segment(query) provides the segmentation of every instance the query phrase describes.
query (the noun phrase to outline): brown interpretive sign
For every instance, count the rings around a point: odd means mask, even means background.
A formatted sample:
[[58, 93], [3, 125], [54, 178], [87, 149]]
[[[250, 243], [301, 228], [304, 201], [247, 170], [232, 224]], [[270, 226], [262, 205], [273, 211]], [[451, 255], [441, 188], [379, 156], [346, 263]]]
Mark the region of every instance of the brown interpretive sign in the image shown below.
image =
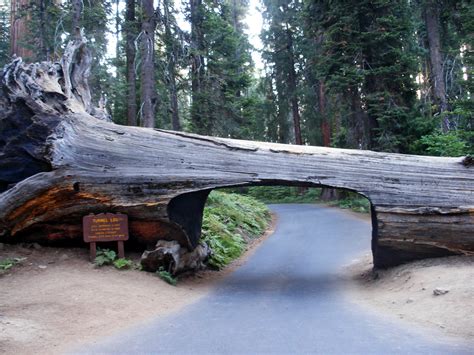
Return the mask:
[[94, 260], [96, 255], [96, 242], [103, 242], [118, 241], [118, 254], [120, 258], [124, 258], [124, 247], [123, 242], [129, 239], [128, 230], [128, 216], [123, 214], [102, 213], [95, 215], [91, 214], [83, 217], [83, 237], [85, 242], [90, 243], [90, 256], [91, 260]]

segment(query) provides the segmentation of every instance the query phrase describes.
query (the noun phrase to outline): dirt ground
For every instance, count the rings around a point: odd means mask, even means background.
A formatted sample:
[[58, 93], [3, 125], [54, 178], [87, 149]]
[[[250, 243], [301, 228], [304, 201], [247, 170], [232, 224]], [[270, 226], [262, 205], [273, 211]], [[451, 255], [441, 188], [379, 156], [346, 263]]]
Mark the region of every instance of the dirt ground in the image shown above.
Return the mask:
[[[181, 277], [176, 287], [166, 283], [153, 274], [136, 270], [119, 271], [110, 266], [97, 268], [88, 261], [88, 249], [47, 248], [36, 245], [3, 245], [0, 251], [0, 259], [15, 257], [27, 258], [18, 265], [0, 275], [0, 354], [58, 354], [108, 335], [148, 319], [167, 315], [195, 302], [208, 293], [217, 282], [244, 262], [262, 241], [272, 234], [272, 227], [263, 237], [253, 241], [244, 255], [223, 271], [202, 271], [193, 276]], [[139, 254], [126, 254], [128, 258], [139, 261]]]
[[403, 265], [387, 270], [372, 271], [372, 260], [371, 255], [366, 255], [347, 266], [345, 274], [350, 276], [351, 285], [350, 296], [352, 300], [386, 314], [426, 327], [436, 328], [446, 335], [464, 339], [474, 343], [474, 256], [457, 256], [433, 259], [427, 259]]
[[[153, 274], [134, 270], [120, 271], [110, 267], [95, 268], [88, 260], [88, 250], [40, 247], [33, 245], [4, 245], [0, 252], [0, 260], [9, 257], [27, 258], [10, 270], [0, 274], [0, 353], [11, 354], [58, 354], [108, 335], [138, 323], [175, 312], [203, 297], [226, 275], [242, 264], [272, 232], [275, 222], [274, 218], [271, 229], [261, 238], [254, 241], [244, 255], [222, 272], [204, 271], [193, 276], [181, 277], [176, 287], [169, 285]], [[373, 310], [425, 326], [438, 328], [446, 334], [474, 341], [474, 257], [453, 257], [420, 261], [383, 271], [372, 272], [371, 255], [365, 255], [348, 266], [345, 273], [348, 283], [348, 298]], [[126, 256], [138, 261], [139, 254]], [[435, 296], [435, 289], [438, 293], [449, 292]], [[367, 215], [359, 217], [367, 220]]]

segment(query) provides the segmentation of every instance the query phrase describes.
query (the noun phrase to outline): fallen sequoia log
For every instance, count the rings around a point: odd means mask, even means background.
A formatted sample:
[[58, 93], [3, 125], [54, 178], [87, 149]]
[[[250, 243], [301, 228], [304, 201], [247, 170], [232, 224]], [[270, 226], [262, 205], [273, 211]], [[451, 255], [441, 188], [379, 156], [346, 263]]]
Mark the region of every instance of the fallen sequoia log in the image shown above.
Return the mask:
[[321, 186], [348, 189], [364, 195], [371, 201], [373, 230], [372, 247], [375, 266], [385, 267], [420, 258], [474, 253], [474, 178], [471, 158], [444, 158], [380, 153], [369, 151], [286, 145], [208, 137], [176, 132], [121, 126], [109, 122], [103, 110], [92, 107], [88, 87], [84, 43], [75, 41], [68, 49], [68, 56], [59, 63], [38, 63], [26, 65], [18, 58], [6, 67], [1, 78], [0, 123], [0, 241], [7, 242], [42, 240], [50, 242], [81, 238], [81, 218], [89, 213], [118, 212], [129, 215], [131, 239], [147, 246], [154, 246], [158, 240], [174, 240], [191, 251], [199, 244], [203, 207], [210, 190], [221, 187], [253, 185], [289, 185], [315, 187]]

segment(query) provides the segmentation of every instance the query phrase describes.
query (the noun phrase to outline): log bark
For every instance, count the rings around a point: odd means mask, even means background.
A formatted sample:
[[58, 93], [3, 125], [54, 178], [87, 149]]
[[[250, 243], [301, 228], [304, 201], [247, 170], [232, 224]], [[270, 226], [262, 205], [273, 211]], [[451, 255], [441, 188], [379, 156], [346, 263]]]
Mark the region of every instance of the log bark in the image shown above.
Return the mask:
[[373, 237], [372, 244], [375, 266], [385, 267], [420, 258], [446, 255], [474, 253], [474, 179], [472, 161], [467, 158], [443, 158], [381, 153], [368, 151], [289, 145], [224, 139], [176, 132], [115, 125], [96, 112], [85, 108], [83, 98], [74, 87], [65, 88], [65, 83], [77, 85], [76, 81], [62, 77], [66, 75], [74, 76], [74, 70], [84, 70], [74, 65], [72, 71], [66, 70], [63, 63], [24, 64], [18, 59], [6, 67], [1, 82], [0, 121], [0, 242], [11, 242], [34, 240], [81, 240], [81, 219], [84, 214], [106, 212], [120, 212], [129, 215], [131, 240], [154, 247], [158, 239], [175, 240], [192, 251], [199, 243], [203, 206], [211, 189], [233, 186], [262, 185], [323, 186], [353, 190], [369, 198], [372, 204]]

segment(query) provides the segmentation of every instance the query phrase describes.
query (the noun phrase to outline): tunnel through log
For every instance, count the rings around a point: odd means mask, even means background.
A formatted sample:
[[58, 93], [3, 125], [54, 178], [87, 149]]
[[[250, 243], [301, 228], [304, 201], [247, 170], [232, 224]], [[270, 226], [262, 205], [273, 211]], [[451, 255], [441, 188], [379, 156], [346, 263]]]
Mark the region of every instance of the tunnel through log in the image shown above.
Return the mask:
[[[71, 43], [66, 52], [75, 52], [59, 63], [40, 63], [26, 64], [17, 58], [2, 71], [0, 91], [0, 241], [14, 242], [29, 239], [34, 231], [36, 239], [59, 240], [80, 238], [81, 217], [89, 213], [118, 212], [129, 215], [131, 238], [145, 245], [153, 244], [158, 239], [176, 240], [189, 249], [193, 249], [199, 237], [203, 205], [209, 191], [219, 187], [265, 184], [292, 184], [298, 186], [325, 186], [356, 191], [370, 199], [373, 213], [373, 253], [376, 266], [385, 267], [415, 259], [445, 255], [474, 253], [474, 175], [470, 158], [446, 158], [393, 154], [368, 151], [263, 143], [202, 136], [184, 133], [115, 125], [110, 122], [106, 113], [92, 106], [84, 92], [87, 85], [67, 77], [72, 71], [85, 69], [65, 64], [67, 58], [74, 60], [88, 52], [81, 50], [84, 42]], [[78, 64], [87, 65], [88, 60], [79, 60]]]

